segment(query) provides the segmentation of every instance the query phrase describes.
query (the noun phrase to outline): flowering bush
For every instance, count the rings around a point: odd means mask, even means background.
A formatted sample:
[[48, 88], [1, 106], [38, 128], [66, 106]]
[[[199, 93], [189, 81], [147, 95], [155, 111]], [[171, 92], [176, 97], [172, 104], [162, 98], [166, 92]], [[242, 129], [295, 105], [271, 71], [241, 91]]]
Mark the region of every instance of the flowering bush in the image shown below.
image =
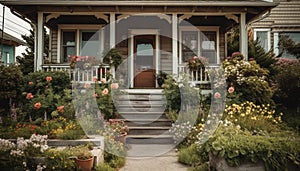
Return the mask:
[[188, 60], [188, 65], [189, 69], [193, 71], [197, 71], [202, 68], [204, 68], [207, 64], [208, 66], [208, 62], [207, 58], [203, 57], [199, 57], [195, 56], [194, 57]]
[[106, 130], [110, 131], [115, 136], [123, 135], [124, 134], [126, 135], [129, 130], [128, 126], [125, 124], [125, 120], [115, 119], [109, 119], [105, 124], [106, 126]]
[[172, 135], [175, 143], [181, 142], [182, 141], [187, 137], [189, 133], [192, 128], [192, 126], [188, 120], [187, 122], [179, 123], [173, 123], [171, 129], [169, 131]]
[[93, 66], [99, 65], [100, 63], [100, 61], [95, 58], [97, 57], [85, 56], [71, 56], [73, 57], [69, 57], [70, 63], [70, 67], [73, 69], [77, 68], [82, 69], [89, 69]]
[[236, 97], [238, 97], [240, 102], [251, 101], [257, 104], [273, 104], [272, 98], [273, 92], [267, 80], [268, 74], [268, 70], [262, 68], [254, 61], [248, 61], [242, 60], [243, 56], [239, 53], [234, 53], [230, 58], [225, 60], [222, 64], [225, 71], [225, 75], [227, 78], [227, 84], [235, 88], [235, 93]]
[[224, 118], [237, 125], [241, 126], [241, 128], [246, 129], [252, 131], [261, 131], [261, 130], [270, 132], [275, 130], [276, 128], [276, 124], [280, 123], [281, 119], [282, 113], [278, 116], [276, 116], [275, 111], [275, 110], [271, 108], [270, 104], [264, 105], [265, 104], [260, 105], [256, 105], [252, 102], [250, 102], [246, 101], [246, 102], [239, 104], [233, 104], [229, 106], [226, 106], [224, 114]]

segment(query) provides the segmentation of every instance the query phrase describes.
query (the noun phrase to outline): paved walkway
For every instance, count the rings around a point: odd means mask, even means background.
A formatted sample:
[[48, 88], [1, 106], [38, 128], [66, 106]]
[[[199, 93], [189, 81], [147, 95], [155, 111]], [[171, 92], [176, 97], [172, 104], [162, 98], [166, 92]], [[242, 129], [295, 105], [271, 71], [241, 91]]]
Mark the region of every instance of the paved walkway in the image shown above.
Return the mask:
[[[126, 159], [126, 165], [119, 171], [186, 171], [188, 167], [179, 163], [178, 161], [177, 152], [169, 146], [163, 145], [134, 145], [128, 152], [128, 156]], [[141, 150], [146, 150], [146, 153], [145, 151]]]

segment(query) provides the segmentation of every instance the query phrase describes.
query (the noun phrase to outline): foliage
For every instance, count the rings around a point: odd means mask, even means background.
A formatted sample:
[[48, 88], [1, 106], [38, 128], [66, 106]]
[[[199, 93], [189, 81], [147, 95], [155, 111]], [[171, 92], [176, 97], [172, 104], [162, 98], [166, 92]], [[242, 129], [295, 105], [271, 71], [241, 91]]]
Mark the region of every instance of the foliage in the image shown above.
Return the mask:
[[276, 103], [284, 106], [290, 108], [295, 108], [299, 106], [300, 100], [299, 96], [300, 92], [300, 62], [299, 60], [295, 60], [284, 58], [279, 58], [276, 64], [274, 64], [274, 68], [278, 71], [277, 74], [276, 74], [272, 76], [272, 80], [274, 81], [275, 87], [274, 99]]
[[70, 149], [68, 148], [64, 149], [50, 149], [45, 152], [45, 156], [47, 160], [46, 166], [46, 170], [56, 170], [73, 171], [76, 167], [76, 165], [74, 159], [70, 158], [71, 154], [70, 153]]
[[[35, 50], [34, 46], [35, 42], [34, 32], [31, 28], [30, 33], [30, 35], [29, 36], [25, 35], [22, 35], [22, 37], [26, 42], [27, 45], [26, 52], [21, 54], [23, 55], [21, 56], [17, 56], [17, 61], [20, 65], [21, 70], [25, 76], [26, 75], [34, 71], [34, 56]], [[42, 53], [48, 54], [49, 48], [49, 36], [44, 28], [44, 52]], [[45, 61], [46, 63], [48, 62], [46, 61]]]
[[110, 119], [105, 123], [106, 127], [105, 131], [109, 131], [113, 132], [114, 135], [117, 136], [124, 134], [127, 135], [127, 133], [129, 130], [128, 126], [125, 124], [125, 120], [121, 119]]
[[250, 132], [241, 130], [240, 128], [232, 124], [225, 126], [226, 125], [221, 125], [206, 143], [200, 146], [200, 154], [206, 153], [206, 155], [210, 154], [224, 158], [230, 166], [237, 166], [241, 164], [246, 161], [250, 161], [256, 163], [259, 161], [263, 161], [266, 170], [285, 170], [289, 161], [293, 162], [294, 164], [299, 165], [300, 155], [300, 150], [299, 138], [294, 139], [296, 138], [288, 133], [282, 133], [276, 136], [268, 135], [269, 136], [261, 135], [255, 135]]
[[194, 166], [199, 165], [204, 162], [208, 160], [208, 156], [201, 156], [204, 158], [202, 158], [198, 156], [202, 154], [200, 152], [199, 154], [199, 149], [197, 145], [195, 144], [190, 145], [192, 146], [187, 146], [186, 148], [182, 148], [179, 152], [178, 159], [179, 162], [187, 165]]
[[181, 108], [181, 104], [180, 89], [178, 85], [173, 78], [174, 77], [168, 76], [167, 77], [167, 78], [162, 86], [164, 95], [165, 95], [167, 101], [166, 105], [166, 109], [170, 111], [174, 111], [175, 113], [179, 112]]
[[208, 66], [208, 62], [207, 58], [203, 57], [199, 57], [195, 56], [193, 58], [189, 59], [188, 64], [187, 64], [190, 70], [194, 71], [198, 71], [199, 69], [204, 68], [207, 64]]
[[79, 159], [84, 160], [89, 159], [93, 157], [93, 155], [90, 148], [91, 148], [90, 145], [86, 144], [88, 145], [81, 145], [74, 147], [73, 147], [70, 149], [71, 153], [72, 156], [76, 156], [78, 160]]
[[280, 35], [279, 40], [279, 41], [278, 45], [280, 49], [283, 49], [283, 51], [287, 51], [288, 53], [294, 55], [298, 60], [300, 57], [300, 43], [297, 43], [291, 39], [288, 35]]
[[274, 63], [276, 63], [276, 59], [272, 49], [271, 50], [267, 52], [260, 46], [258, 41], [249, 41], [249, 49], [248, 56], [250, 61], [253, 58], [256, 62], [256, 63], [260, 65], [260, 67], [264, 68], [268, 70], [269, 70], [271, 75], [275, 72], [273, 66]]
[[0, 64], [0, 102], [1, 100], [0, 109], [0, 116], [6, 116], [11, 113], [10, 108], [14, 104], [18, 105], [18, 100], [16, 99], [20, 98], [21, 90], [21, 86], [23, 82], [23, 75], [18, 66], [14, 65], [5, 66]]
[[227, 81], [228, 85], [233, 86], [237, 94], [239, 94], [239, 102], [251, 101], [257, 104], [272, 104], [272, 96], [273, 92], [266, 79], [268, 76], [268, 70], [262, 68], [254, 61], [248, 61], [242, 60], [243, 57], [239, 52], [231, 54], [233, 56], [225, 60], [222, 64], [225, 70], [225, 76], [227, 77]]
[[96, 57], [90, 56], [73, 56], [71, 57], [70, 58], [70, 65], [71, 69], [76, 69], [74, 68], [85, 70], [91, 69], [92, 66], [95, 66], [100, 64], [100, 61], [97, 60]]
[[118, 66], [123, 62], [123, 58], [119, 50], [115, 48], [114, 48], [110, 49], [110, 50], [103, 53], [104, 54], [103, 61], [104, 64], [109, 64], [110, 66], [114, 66], [116, 70]]
[[98, 171], [115, 171], [116, 169], [111, 167], [109, 164], [104, 162], [104, 163], [99, 164], [101, 165], [96, 166], [95, 170]]
[[275, 130], [278, 130], [278, 123], [282, 123], [281, 119], [282, 113], [278, 114], [280, 115], [276, 117], [275, 110], [270, 107], [270, 104], [264, 105], [265, 104], [260, 105], [256, 105], [252, 102], [250, 102], [246, 101], [246, 102], [239, 104], [233, 104], [229, 106], [226, 106], [226, 108], [223, 117], [227, 120], [235, 124], [240, 126], [242, 129], [246, 129], [250, 131], [256, 133], [254, 132], [259, 133], [260, 131], [264, 131], [271, 132]]

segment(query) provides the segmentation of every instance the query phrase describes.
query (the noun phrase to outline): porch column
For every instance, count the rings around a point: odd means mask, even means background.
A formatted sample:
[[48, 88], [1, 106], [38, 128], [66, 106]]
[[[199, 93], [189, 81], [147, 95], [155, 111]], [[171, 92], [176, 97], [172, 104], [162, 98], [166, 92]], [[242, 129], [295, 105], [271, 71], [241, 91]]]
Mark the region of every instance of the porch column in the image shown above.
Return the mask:
[[43, 23], [43, 12], [38, 12], [37, 31], [37, 48], [35, 52], [35, 61], [36, 59], [35, 71], [39, 71], [42, 70], [43, 52], [44, 46], [44, 42]]
[[246, 61], [247, 59], [248, 61], [248, 38], [246, 22], [246, 13], [241, 13], [240, 18], [240, 42], [239, 40], [240, 44], [240, 48], [239, 48], [241, 53], [244, 55]]
[[277, 32], [275, 32], [273, 36], [274, 40], [273, 41], [273, 51], [276, 56], [280, 55], [279, 54], [279, 49], [278, 45], [279, 41], [279, 33]]
[[[115, 48], [115, 36], [116, 32], [115, 25], [115, 13], [110, 13], [110, 48]], [[115, 69], [112, 65], [111, 68], [112, 66], [111, 71], [112, 77], [115, 78]]]
[[110, 13], [110, 48], [114, 48], [115, 46], [115, 35], [116, 31], [115, 26], [115, 13]]
[[172, 62], [173, 60], [172, 69], [172, 74], [177, 75], [178, 73], [178, 21], [177, 14], [172, 14], [172, 52], [173, 58]]

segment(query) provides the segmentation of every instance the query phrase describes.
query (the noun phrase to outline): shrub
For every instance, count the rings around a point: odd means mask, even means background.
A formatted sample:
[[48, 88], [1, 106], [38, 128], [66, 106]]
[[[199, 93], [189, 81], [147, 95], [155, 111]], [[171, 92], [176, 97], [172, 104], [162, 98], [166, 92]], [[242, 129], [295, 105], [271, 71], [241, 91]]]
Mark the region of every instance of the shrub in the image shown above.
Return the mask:
[[0, 107], [0, 117], [3, 116], [9, 116], [10, 112], [10, 109], [14, 103], [16, 108], [18, 105], [18, 100], [20, 97], [21, 91], [21, 87], [23, 83], [24, 78], [22, 73], [19, 67], [15, 65], [11, 65], [7, 66], [3, 65], [0, 64], [0, 102], [1, 100]]
[[227, 82], [229, 86], [233, 86], [235, 90], [239, 97], [239, 102], [251, 101], [257, 104], [273, 104], [272, 98], [273, 92], [267, 81], [268, 74], [268, 70], [262, 68], [254, 61], [247, 61], [243, 60], [243, 55], [237, 52], [232, 54], [230, 58], [225, 60], [222, 64], [225, 70], [225, 74], [227, 78]]
[[286, 107], [295, 109], [298, 105], [299, 107], [300, 100], [299, 96], [300, 92], [300, 62], [299, 60], [295, 60], [283, 58], [280, 58], [274, 66], [275, 68], [278, 72], [271, 78], [273, 79], [275, 84], [275, 88], [274, 99], [276, 103], [281, 104]]
[[183, 148], [179, 151], [178, 160], [179, 162], [187, 165], [194, 166], [198, 165], [208, 160], [208, 158], [204, 156], [201, 156], [201, 154], [199, 152], [198, 146], [195, 144], [192, 145], [185, 148]]

